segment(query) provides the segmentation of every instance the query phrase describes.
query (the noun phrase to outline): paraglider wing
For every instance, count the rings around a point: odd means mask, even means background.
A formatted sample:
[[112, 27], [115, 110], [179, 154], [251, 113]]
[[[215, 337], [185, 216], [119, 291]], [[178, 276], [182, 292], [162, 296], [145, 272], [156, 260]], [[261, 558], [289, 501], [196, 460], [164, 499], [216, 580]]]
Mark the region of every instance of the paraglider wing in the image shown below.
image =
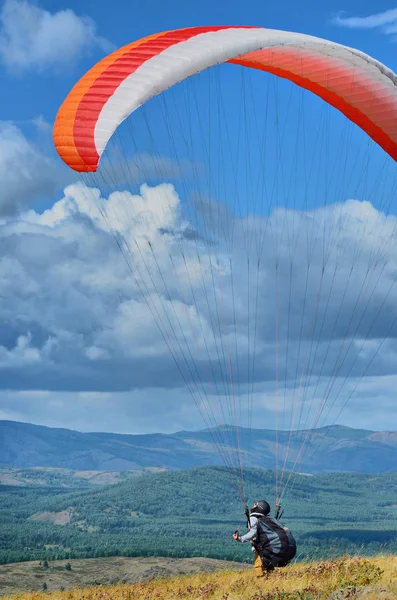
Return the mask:
[[54, 128], [54, 142], [60, 157], [73, 169], [80, 172], [96, 171], [102, 153], [112, 135], [122, 121], [149, 99], [190, 76], [216, 64], [230, 62], [270, 72], [311, 91], [339, 110], [360, 127], [393, 158], [397, 161], [397, 79], [395, 74], [377, 61], [359, 51], [321, 39], [306, 35], [254, 27], [234, 27], [198, 27], [165, 32], [149, 36], [115, 51], [97, 64], [77, 83], [59, 110]]

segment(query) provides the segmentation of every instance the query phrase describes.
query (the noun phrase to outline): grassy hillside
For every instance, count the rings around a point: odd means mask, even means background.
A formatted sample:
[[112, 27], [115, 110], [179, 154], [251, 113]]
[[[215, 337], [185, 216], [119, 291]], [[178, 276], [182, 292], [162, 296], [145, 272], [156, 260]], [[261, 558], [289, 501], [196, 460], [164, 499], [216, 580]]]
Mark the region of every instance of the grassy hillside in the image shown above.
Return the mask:
[[[220, 467], [207, 467], [148, 475], [104, 488], [81, 492], [59, 489], [0, 486], [0, 563], [40, 559], [69, 559], [108, 556], [124, 556], [205, 557], [242, 561], [251, 559], [248, 545], [236, 544], [230, 536], [237, 527], [244, 529], [241, 503], [236, 495], [228, 473]], [[381, 551], [397, 552], [397, 474], [364, 475], [356, 474], [330, 474], [310, 477], [299, 476], [287, 500], [285, 520], [297, 537], [300, 558], [336, 557], [346, 552], [373, 554]], [[258, 469], [247, 469], [245, 475], [249, 503], [259, 498], [274, 498], [274, 472]]]
[[[24, 594], [18, 595], [19, 600], [224, 600], [383, 600], [395, 600], [397, 596], [397, 556], [381, 556], [369, 560], [345, 557], [332, 561], [304, 564], [299, 564], [275, 571], [263, 580], [256, 580], [251, 569], [241, 571], [231, 570], [227, 564], [222, 565], [227, 569], [210, 574], [204, 571], [212, 570], [216, 565], [203, 562], [201, 566], [197, 560], [195, 566], [187, 561], [169, 563], [169, 571], [154, 560], [148, 561], [146, 575], [142, 576], [143, 581], [134, 584], [120, 583], [120, 567], [126, 570], [124, 581], [129, 581], [128, 561], [113, 566], [109, 561], [90, 561], [89, 565], [81, 561], [71, 564], [71, 570], [67, 572], [62, 565], [56, 565], [45, 573], [36, 573], [35, 589], [46, 589], [44, 593]], [[119, 579], [120, 584], [108, 587], [99, 585], [100, 580], [95, 587], [65, 591], [55, 591], [77, 579], [74, 570], [91, 574], [94, 562], [103, 569], [99, 580]], [[191, 575], [172, 576], [179, 568], [188, 571], [202, 568], [202, 572]], [[59, 566], [60, 574], [55, 571]], [[5, 596], [6, 600], [12, 596]]]
[[0, 565], [0, 594], [8, 594], [20, 592], [42, 591], [44, 583], [49, 590], [70, 589], [78, 587], [84, 587], [122, 583], [134, 583], [138, 581], [147, 581], [157, 578], [172, 577], [179, 574], [206, 573], [227, 569], [240, 571], [250, 568], [248, 565], [205, 558], [172, 559], [151, 557], [139, 558], [113, 557], [109, 558], [85, 559], [66, 561], [57, 561], [45, 563], [36, 561], [20, 563], [15, 563], [11, 565]]

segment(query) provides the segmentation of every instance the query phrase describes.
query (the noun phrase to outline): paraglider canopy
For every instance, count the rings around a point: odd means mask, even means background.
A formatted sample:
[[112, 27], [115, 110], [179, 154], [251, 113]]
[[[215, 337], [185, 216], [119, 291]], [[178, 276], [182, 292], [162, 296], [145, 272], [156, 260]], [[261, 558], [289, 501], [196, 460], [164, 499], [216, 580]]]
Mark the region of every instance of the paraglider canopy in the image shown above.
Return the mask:
[[396, 76], [379, 62], [356, 50], [308, 35], [251, 27], [233, 27], [198, 27], [165, 32], [149, 36], [115, 51], [92, 68], [74, 87], [59, 111], [54, 128], [54, 140], [58, 153], [71, 168], [77, 171], [95, 171], [109, 138], [124, 119], [147, 100], [186, 78], [216, 64], [227, 61], [273, 73], [313, 92], [338, 109], [359, 126], [397, 161], [397, 119]]

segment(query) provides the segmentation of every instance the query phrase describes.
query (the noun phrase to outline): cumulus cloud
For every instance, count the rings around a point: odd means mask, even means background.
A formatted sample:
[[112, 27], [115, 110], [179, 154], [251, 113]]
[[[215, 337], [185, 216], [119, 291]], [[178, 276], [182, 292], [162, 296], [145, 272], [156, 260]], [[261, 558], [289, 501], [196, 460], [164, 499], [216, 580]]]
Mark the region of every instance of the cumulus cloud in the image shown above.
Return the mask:
[[[63, 198], [42, 213], [29, 209], [17, 220], [4, 221], [0, 228], [0, 366], [3, 414], [17, 415], [32, 390], [45, 390], [62, 405], [57, 414], [65, 414], [64, 424], [84, 430], [84, 411], [74, 420], [72, 407], [85, 406], [81, 394], [93, 393], [98, 420], [91, 426], [100, 430], [111, 405], [114, 418], [107, 426], [117, 430], [116, 420], [129, 414], [138, 428], [155, 430], [201, 426], [194, 402], [218, 422], [233, 422], [233, 398], [245, 407], [249, 401], [267, 420], [267, 426], [274, 424], [275, 380], [279, 380], [279, 401], [290, 418], [298, 405], [295, 425], [309, 424], [324, 404], [329, 419], [349, 400], [380, 378], [395, 377], [396, 329], [391, 327], [397, 319], [396, 217], [383, 214], [368, 202], [350, 201], [306, 211], [278, 209], [266, 217], [244, 218], [244, 232], [241, 219], [228, 212], [227, 217], [234, 223], [232, 248], [222, 236], [218, 219], [227, 215], [218, 205], [196, 203], [205, 220], [190, 221], [173, 184], [144, 185], [135, 193], [117, 191], [104, 198], [97, 189], [74, 183], [66, 188]], [[266, 229], [260, 260], [248, 268], [242, 233], [253, 238]], [[278, 254], [276, 283], [275, 247]]]
[[353, 29], [378, 29], [387, 36], [391, 36], [395, 41], [397, 33], [397, 8], [393, 8], [382, 12], [364, 17], [354, 16], [345, 16], [341, 14], [332, 19], [334, 24]]
[[[40, 149], [31, 141], [27, 139], [21, 130], [13, 123], [0, 121], [0, 178], [1, 182], [0, 195], [0, 218], [14, 216], [32, 205], [38, 199], [42, 200], [52, 197], [59, 186], [66, 182], [70, 175], [50, 158], [42, 153]], [[44, 122], [40, 120], [40, 128]]]
[[0, 346], [0, 368], [11, 367], [24, 367], [28, 364], [40, 362], [40, 353], [37, 348], [31, 347], [31, 336], [29, 331], [27, 335], [22, 335], [17, 338], [14, 348], [9, 349], [3, 346]]
[[0, 58], [4, 65], [12, 72], [19, 72], [30, 70], [41, 71], [74, 62], [79, 56], [96, 47], [108, 53], [112, 48], [110, 43], [97, 35], [95, 23], [88, 17], [80, 17], [71, 10], [67, 9], [52, 13], [43, 9], [36, 5], [25, 0], [5, 0], [0, 13]]

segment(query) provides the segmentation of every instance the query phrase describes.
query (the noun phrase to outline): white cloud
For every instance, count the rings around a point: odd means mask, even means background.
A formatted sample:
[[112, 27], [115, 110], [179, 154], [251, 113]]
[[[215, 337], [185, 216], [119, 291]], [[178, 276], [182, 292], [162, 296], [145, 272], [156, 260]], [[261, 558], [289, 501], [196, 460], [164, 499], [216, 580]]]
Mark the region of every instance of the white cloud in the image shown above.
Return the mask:
[[[251, 390], [254, 330], [256, 362], [253, 400], [270, 425], [274, 416], [275, 341], [274, 236], [281, 240], [279, 262], [279, 320], [278, 343], [280, 405], [285, 402], [288, 415], [298, 395], [303, 403], [302, 420], [310, 409], [312, 417], [325, 397], [327, 406], [340, 407], [351, 392], [357, 398], [366, 380], [374, 391], [377, 377], [395, 377], [396, 344], [388, 328], [397, 316], [397, 291], [393, 283], [397, 271], [396, 240], [397, 218], [380, 213], [368, 202], [349, 201], [309, 211], [275, 210], [270, 216], [244, 221], [252, 238], [257, 230], [270, 227], [273, 235], [265, 237], [259, 273], [251, 272], [250, 286], [258, 282], [258, 304], [255, 286], [247, 307], [247, 266], [238, 218], [234, 216], [234, 247], [230, 255], [223, 244], [213, 245], [191, 235], [192, 225], [183, 215], [181, 201], [172, 184], [143, 185], [137, 193], [115, 192], [106, 200], [98, 191], [78, 184], [67, 186], [64, 197], [41, 214], [29, 209], [17, 220], [0, 224], [0, 362], [2, 390], [49, 390], [53, 396], [69, 398], [56, 412], [67, 426], [84, 429], [85, 413], [74, 410], [82, 400], [81, 392], [97, 393], [95, 430], [103, 428], [112, 398], [118, 398], [120, 409], [108, 426], [121, 431], [128, 412], [140, 430], [201, 426], [194, 404], [168, 349], [171, 344], [181, 370], [198, 403], [216, 406], [217, 421], [232, 420], [230, 366], [233, 372], [235, 399], [244, 405]], [[206, 208], [211, 226], [217, 230], [216, 215], [223, 214], [215, 205]], [[295, 249], [291, 297], [289, 292], [290, 242]], [[321, 289], [319, 283], [323, 265], [323, 247], [330, 249]], [[379, 404], [390, 402], [384, 386], [378, 390]], [[137, 399], [134, 411], [128, 407], [128, 398]], [[175, 407], [164, 417], [164, 402]], [[231, 262], [235, 277], [234, 294], [231, 288]], [[309, 244], [313, 258], [308, 272]], [[170, 398], [186, 399], [174, 405]], [[8, 392], [15, 401], [17, 392]], [[27, 414], [35, 414], [34, 404]], [[365, 372], [372, 359], [371, 372]]]
[[69, 178], [70, 174], [39, 150], [34, 143], [28, 140], [17, 126], [8, 122], [0, 122], [0, 218], [16, 215], [32, 205], [37, 198], [42, 200], [53, 196], [57, 188]]
[[31, 336], [29, 331], [27, 335], [21, 335], [17, 338], [16, 343], [14, 348], [8, 349], [3, 346], [0, 346], [0, 368], [10, 367], [24, 367], [28, 364], [40, 362], [41, 358], [39, 350], [31, 346]]
[[50, 134], [52, 131], [52, 127], [51, 123], [47, 122], [43, 115], [39, 115], [39, 116], [31, 120], [32, 124], [37, 128], [38, 132], [45, 134]]
[[0, 58], [4, 65], [12, 72], [20, 72], [33, 69], [39, 71], [73, 62], [82, 54], [96, 47], [106, 52], [111, 51], [111, 45], [103, 38], [97, 36], [95, 23], [88, 17], [79, 17], [70, 9], [61, 10], [55, 13], [51, 13], [25, 0], [5, 0], [0, 13]]
[[386, 35], [394, 36], [397, 32], [397, 8], [393, 8], [380, 13], [378, 13], [364, 17], [360, 17], [354, 16], [350, 17], [346, 17], [341, 14], [332, 19], [334, 24], [353, 29], [378, 29]]

